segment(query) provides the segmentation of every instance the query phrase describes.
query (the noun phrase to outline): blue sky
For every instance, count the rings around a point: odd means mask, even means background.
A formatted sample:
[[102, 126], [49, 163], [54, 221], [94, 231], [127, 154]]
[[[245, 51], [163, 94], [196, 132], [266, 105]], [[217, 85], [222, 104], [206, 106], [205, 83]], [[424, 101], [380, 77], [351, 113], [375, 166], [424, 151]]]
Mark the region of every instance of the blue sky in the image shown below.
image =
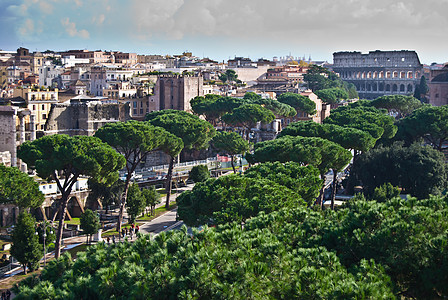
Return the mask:
[[448, 39], [446, 33], [448, 26], [448, 0], [408, 0], [404, 1], [386, 0], [196, 0], [0, 0], [0, 50], [14, 50], [22, 46], [34, 51], [80, 49], [96, 49], [135, 52], [142, 54], [179, 54], [186, 50], [192, 51], [194, 55], [223, 60], [236, 56], [247, 56], [253, 59], [264, 57], [269, 58], [291, 54], [295, 56], [311, 55], [313, 59], [332, 60], [332, 53], [338, 51], [401, 50], [401, 49], [416, 50], [424, 63], [448, 61]]

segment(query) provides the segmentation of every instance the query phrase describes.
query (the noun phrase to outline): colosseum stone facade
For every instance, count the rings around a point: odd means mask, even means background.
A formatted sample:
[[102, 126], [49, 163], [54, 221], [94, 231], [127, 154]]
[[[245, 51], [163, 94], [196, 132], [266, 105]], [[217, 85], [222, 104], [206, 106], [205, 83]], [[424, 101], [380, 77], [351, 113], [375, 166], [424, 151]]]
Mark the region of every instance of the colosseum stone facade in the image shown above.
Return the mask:
[[337, 52], [333, 53], [333, 71], [339, 74], [342, 80], [355, 84], [360, 98], [367, 99], [373, 99], [385, 95], [403, 94], [401, 95], [413, 94], [416, 84], [418, 84], [423, 71], [418, 55], [415, 51], [382, 51], [376, 50], [363, 55], [361, 52]]

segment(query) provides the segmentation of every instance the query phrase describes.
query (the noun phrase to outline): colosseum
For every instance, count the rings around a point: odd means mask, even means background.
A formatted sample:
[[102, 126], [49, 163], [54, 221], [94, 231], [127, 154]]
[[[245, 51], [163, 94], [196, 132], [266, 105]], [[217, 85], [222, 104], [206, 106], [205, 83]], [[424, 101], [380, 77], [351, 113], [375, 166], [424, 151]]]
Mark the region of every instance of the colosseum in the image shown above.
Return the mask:
[[364, 54], [357, 52], [337, 52], [333, 53], [333, 71], [339, 74], [342, 80], [355, 84], [360, 98], [367, 99], [374, 99], [380, 96], [387, 95], [400, 94], [404, 95], [413, 94], [416, 84], [418, 84], [423, 71], [423, 67], [416, 52], [404, 50], [398, 51], [381, 51], [377, 50]]

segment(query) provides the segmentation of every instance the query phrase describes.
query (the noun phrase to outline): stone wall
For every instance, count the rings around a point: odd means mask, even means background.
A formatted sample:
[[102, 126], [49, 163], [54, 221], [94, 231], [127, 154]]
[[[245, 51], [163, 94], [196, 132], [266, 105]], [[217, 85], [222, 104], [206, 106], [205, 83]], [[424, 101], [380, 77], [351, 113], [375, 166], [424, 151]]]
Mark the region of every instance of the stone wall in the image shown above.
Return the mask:
[[354, 84], [359, 94], [360, 98], [372, 99], [385, 95], [403, 94], [401, 95], [413, 94], [416, 84], [418, 84], [422, 73], [422, 65], [415, 51], [381, 51], [377, 50], [366, 54], [359, 52], [341, 52], [333, 53], [333, 70], [340, 75], [341, 79]]
[[16, 119], [15, 112], [13, 108], [9, 106], [0, 106], [0, 152], [9, 152], [10, 154], [11, 165], [16, 167], [16, 146], [17, 148], [16, 139]]
[[82, 135], [87, 135], [91, 136], [101, 127], [108, 123], [112, 122], [125, 121], [129, 119], [129, 104], [107, 103], [102, 103], [95, 101], [91, 102], [65, 104], [58, 104], [52, 105], [48, 119], [45, 126], [45, 134], [48, 135], [55, 134]]

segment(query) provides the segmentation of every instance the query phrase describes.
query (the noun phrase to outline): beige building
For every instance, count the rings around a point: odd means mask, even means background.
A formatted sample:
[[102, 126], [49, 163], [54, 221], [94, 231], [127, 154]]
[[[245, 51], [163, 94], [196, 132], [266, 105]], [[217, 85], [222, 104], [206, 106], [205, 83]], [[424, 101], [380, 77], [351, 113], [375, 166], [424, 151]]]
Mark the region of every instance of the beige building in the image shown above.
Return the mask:
[[[58, 89], [50, 90], [51, 89], [43, 90], [39, 89], [21, 88], [16, 88], [13, 92], [13, 97], [20, 97], [24, 99], [31, 114], [35, 116], [35, 126], [37, 131], [43, 131], [45, 123], [47, 120], [52, 104], [58, 103]], [[28, 128], [30, 122], [28, 116], [25, 120], [25, 126]]]

